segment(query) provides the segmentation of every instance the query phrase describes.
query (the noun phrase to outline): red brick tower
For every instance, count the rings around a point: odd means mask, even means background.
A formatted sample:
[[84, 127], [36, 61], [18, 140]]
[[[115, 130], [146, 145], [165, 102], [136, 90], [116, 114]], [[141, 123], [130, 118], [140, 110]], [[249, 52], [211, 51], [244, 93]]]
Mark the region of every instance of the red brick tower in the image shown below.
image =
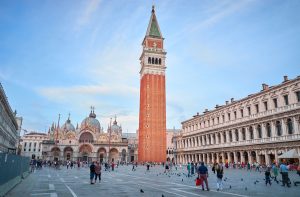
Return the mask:
[[166, 110], [165, 75], [165, 63], [166, 53], [163, 47], [163, 38], [156, 18], [155, 11], [153, 6], [150, 20], [145, 37], [142, 44], [143, 48], [143, 51], [140, 58], [141, 67], [140, 74], [140, 102], [139, 127], [138, 162], [144, 162], [150, 161], [153, 162], [166, 162]]

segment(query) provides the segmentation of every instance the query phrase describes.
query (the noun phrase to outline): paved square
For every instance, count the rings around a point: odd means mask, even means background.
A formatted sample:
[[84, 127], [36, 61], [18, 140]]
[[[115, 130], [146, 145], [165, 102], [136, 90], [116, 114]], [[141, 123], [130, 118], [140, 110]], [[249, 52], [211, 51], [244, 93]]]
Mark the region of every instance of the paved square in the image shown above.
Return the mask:
[[[131, 171], [132, 167], [130, 164], [129, 166], [121, 166], [112, 172], [102, 171], [102, 182], [91, 185], [89, 182], [89, 168], [71, 169], [66, 169], [66, 167], [62, 167], [61, 170], [55, 170], [51, 168], [44, 168], [31, 174], [11, 191], [7, 195], [7, 197], [32, 196], [47, 196], [54, 197], [61, 196], [65, 197], [108, 196], [157, 196], [161, 197], [179, 196], [183, 197], [196, 196], [204, 197], [207, 196], [237, 196], [241, 197], [248, 196], [299, 196], [300, 190], [300, 186], [296, 187], [294, 185], [290, 188], [280, 186], [281, 183], [272, 182], [272, 186], [265, 186], [264, 181], [264, 173], [237, 169], [225, 169], [224, 178], [226, 177], [226, 181], [224, 181], [224, 188], [221, 192], [216, 190], [216, 176], [209, 167], [209, 181], [210, 191], [202, 191], [201, 187], [195, 187], [195, 176], [189, 178], [184, 174], [186, 168], [175, 170], [167, 174], [162, 173], [164, 170], [162, 166], [151, 167], [150, 172], [146, 172], [146, 166], [138, 166], [136, 171]], [[291, 181], [300, 181], [300, 177], [294, 172], [289, 173]], [[254, 181], [259, 181], [255, 185]], [[144, 193], [139, 192], [142, 189]]]

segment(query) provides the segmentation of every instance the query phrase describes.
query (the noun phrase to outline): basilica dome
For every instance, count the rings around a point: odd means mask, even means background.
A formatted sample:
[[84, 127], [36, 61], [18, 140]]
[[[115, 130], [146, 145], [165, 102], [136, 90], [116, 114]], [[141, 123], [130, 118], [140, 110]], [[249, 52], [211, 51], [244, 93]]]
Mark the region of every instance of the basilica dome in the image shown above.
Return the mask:
[[117, 124], [116, 118], [116, 116], [112, 126], [111, 125], [111, 129], [112, 133], [119, 134], [123, 133], [122, 132], [122, 127]]
[[68, 117], [68, 119], [61, 127], [62, 130], [67, 133], [67, 132], [74, 131], [75, 131], [75, 128], [71, 122], [71, 121]]
[[92, 110], [89, 116], [90, 117], [85, 118], [82, 122], [81, 125], [81, 129], [89, 128], [93, 130], [93, 131], [100, 132], [100, 122], [96, 119], [96, 115], [93, 110]]

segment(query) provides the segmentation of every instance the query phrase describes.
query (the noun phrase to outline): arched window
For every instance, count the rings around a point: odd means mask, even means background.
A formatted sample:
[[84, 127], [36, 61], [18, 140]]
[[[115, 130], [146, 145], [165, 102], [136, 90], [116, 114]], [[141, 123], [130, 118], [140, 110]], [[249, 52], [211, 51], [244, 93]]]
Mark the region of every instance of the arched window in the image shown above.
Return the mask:
[[148, 57], [148, 63], [151, 64], [151, 57]]
[[280, 121], [276, 121], [276, 127], [277, 135], [280, 136], [282, 135], [282, 131], [281, 122]]
[[289, 118], [287, 121], [288, 134], [293, 134], [293, 124], [291, 119]]
[[239, 140], [238, 130], [236, 128], [235, 133], [235, 135], [236, 141], [240, 141]]
[[155, 58], [155, 64], [158, 64], [158, 58]]
[[250, 135], [250, 139], [253, 139], [253, 127], [251, 125], [249, 128]]
[[257, 126], [258, 138], [262, 138], [262, 136], [261, 125], [259, 125]]
[[152, 58], [152, 64], [154, 64], [154, 60], [155, 61], [153, 57]]
[[246, 140], [245, 128], [242, 128], [242, 139], [245, 140]]
[[159, 65], [161, 65], [161, 58], [159, 58]]
[[267, 137], [271, 137], [271, 127], [270, 123], [267, 123], [266, 126], [267, 133]]

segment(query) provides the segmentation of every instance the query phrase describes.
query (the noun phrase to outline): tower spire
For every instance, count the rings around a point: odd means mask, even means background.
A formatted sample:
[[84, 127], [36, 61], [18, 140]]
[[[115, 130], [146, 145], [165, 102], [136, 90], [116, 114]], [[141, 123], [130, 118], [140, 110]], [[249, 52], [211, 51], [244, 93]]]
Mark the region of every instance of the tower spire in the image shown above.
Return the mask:
[[155, 7], [153, 4], [152, 7], [151, 15], [147, 30], [146, 35], [147, 36], [158, 38], [162, 38], [162, 36], [158, 23], [155, 13]]

